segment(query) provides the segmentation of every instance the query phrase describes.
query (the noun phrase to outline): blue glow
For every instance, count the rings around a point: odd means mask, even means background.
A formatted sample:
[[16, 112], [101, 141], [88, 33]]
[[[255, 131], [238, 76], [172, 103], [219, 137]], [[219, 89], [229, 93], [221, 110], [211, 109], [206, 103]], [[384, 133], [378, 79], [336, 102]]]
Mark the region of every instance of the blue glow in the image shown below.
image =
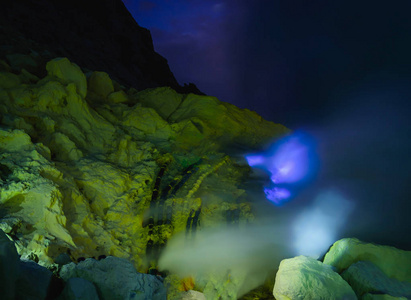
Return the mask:
[[[267, 199], [279, 206], [292, 196], [290, 184], [295, 184], [303, 182], [307, 180], [315, 174], [318, 160], [314, 150], [314, 144], [311, 138], [301, 132], [297, 132], [278, 141], [265, 152], [261, 153], [246, 155], [245, 157], [249, 165], [252, 167], [263, 169], [269, 173], [271, 184], [269, 187], [265, 187], [264, 191]], [[287, 187], [281, 186], [280, 188], [279, 185], [287, 185]]]
[[285, 188], [281, 188], [277, 187], [269, 188], [265, 187], [264, 190], [267, 199], [273, 202], [278, 205], [280, 205], [281, 204], [291, 196], [291, 192], [287, 189]]

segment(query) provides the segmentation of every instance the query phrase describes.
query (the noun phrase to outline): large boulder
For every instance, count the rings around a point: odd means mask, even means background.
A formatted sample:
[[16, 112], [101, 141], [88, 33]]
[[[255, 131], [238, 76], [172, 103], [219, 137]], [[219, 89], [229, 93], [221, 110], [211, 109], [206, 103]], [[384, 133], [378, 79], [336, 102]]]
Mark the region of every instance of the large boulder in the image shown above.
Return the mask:
[[358, 299], [350, 286], [330, 267], [312, 258], [303, 256], [299, 256], [281, 261], [276, 277], [273, 293], [274, 297], [278, 300], [287, 300], [291, 299], [296, 300], [322, 300], [342, 299], [340, 300]]
[[385, 246], [368, 243], [363, 242], [355, 238], [345, 238], [334, 243], [324, 258], [324, 263], [336, 267], [337, 271], [340, 272], [348, 268], [349, 266], [358, 261], [369, 261], [376, 265], [383, 273], [389, 277], [404, 281], [411, 282], [411, 251], [406, 251], [394, 248], [395, 247]]
[[360, 261], [353, 264], [345, 271], [341, 275], [351, 286], [359, 298], [367, 293], [382, 294], [386, 294], [397, 297], [405, 296], [406, 297], [411, 298], [411, 283], [407, 282], [402, 282], [394, 278], [389, 278], [374, 264], [368, 261]]
[[132, 263], [124, 259], [110, 256], [100, 261], [90, 258], [77, 264], [71, 263], [63, 266], [59, 274], [63, 280], [67, 281], [71, 278], [77, 277], [82, 278], [91, 282], [96, 286], [100, 299], [105, 300], [122, 300], [126, 299], [143, 300], [161, 300], [166, 299], [166, 290], [162, 282], [155, 276], [146, 274], [138, 273]]
[[41, 300], [47, 298], [52, 280], [53, 273], [46, 268], [39, 265], [33, 261], [27, 260], [20, 260], [20, 274], [16, 282], [16, 291], [17, 299], [36, 300]]
[[17, 252], [14, 244], [6, 235], [1, 229], [0, 232], [0, 283], [1, 299], [7, 300], [10, 299], [10, 300], [14, 299], [15, 283], [18, 275], [19, 265], [19, 260]]
[[60, 300], [99, 300], [96, 288], [92, 283], [82, 278], [70, 278], [67, 282], [65, 287], [59, 299]]

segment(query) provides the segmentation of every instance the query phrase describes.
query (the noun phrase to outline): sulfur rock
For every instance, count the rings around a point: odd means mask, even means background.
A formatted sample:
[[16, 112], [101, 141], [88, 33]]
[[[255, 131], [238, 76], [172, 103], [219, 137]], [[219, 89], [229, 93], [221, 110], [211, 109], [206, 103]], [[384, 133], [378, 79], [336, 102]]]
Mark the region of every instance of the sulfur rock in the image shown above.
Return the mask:
[[183, 95], [179, 94], [171, 88], [167, 87], [160, 87], [162, 88], [151, 89], [147, 89], [140, 92], [136, 95], [136, 99], [146, 107], [150, 107], [156, 110], [159, 115], [166, 121], [170, 116], [179, 106], [183, 100]]
[[20, 85], [21, 81], [19, 76], [15, 74], [3, 71], [0, 71], [0, 88], [9, 89], [14, 88]]
[[47, 71], [49, 76], [57, 78], [64, 84], [73, 83], [75, 84], [77, 93], [84, 99], [86, 97], [87, 89], [87, 81], [85, 76], [81, 70], [76, 64], [72, 63], [66, 58], [57, 58], [48, 62], [46, 66]]
[[113, 92], [109, 94], [107, 98], [109, 102], [114, 103], [124, 103], [129, 101], [129, 99], [127, 95], [124, 91], [120, 90], [120, 91]]
[[113, 83], [108, 74], [104, 72], [98, 72], [96, 71], [92, 73], [92, 74], [88, 79], [88, 90], [94, 93], [94, 94], [102, 99], [107, 99], [108, 95], [114, 92], [114, 88]]
[[303, 256], [299, 256], [281, 261], [276, 277], [273, 293], [274, 297], [279, 300], [298, 299], [326, 300], [339, 299], [343, 300], [354, 299], [358, 299], [350, 286], [340, 277], [338, 273], [334, 272], [331, 267], [320, 262], [312, 258]]

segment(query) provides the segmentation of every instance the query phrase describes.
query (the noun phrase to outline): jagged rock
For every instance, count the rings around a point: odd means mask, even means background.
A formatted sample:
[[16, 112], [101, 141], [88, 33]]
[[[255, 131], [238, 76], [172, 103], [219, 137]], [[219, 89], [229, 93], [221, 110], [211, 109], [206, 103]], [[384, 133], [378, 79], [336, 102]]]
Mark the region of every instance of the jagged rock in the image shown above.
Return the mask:
[[11, 300], [15, 299], [15, 282], [18, 276], [19, 272], [19, 258], [15, 247], [13, 242], [9, 240], [5, 233], [0, 229], [0, 284], [1, 298], [5, 300]]
[[53, 273], [46, 268], [41, 266], [36, 263], [32, 261], [26, 260], [20, 260], [20, 274], [16, 282], [16, 295], [17, 299], [38, 300], [43, 300], [47, 297], [52, 279]]
[[204, 294], [200, 292], [192, 290], [188, 290], [190, 291], [184, 292], [181, 295], [181, 300], [206, 300], [206, 298]]
[[82, 278], [76, 278], [74, 277], [67, 280], [65, 287], [62, 293], [58, 299], [61, 300], [99, 300], [96, 288], [91, 282]]
[[369, 261], [376, 265], [380, 269], [389, 277], [398, 279], [400, 281], [404, 281], [411, 282], [411, 255], [411, 251], [406, 251], [394, 248], [394, 247], [366, 243], [354, 238], [346, 238], [335, 242], [328, 252], [326, 254], [324, 258], [324, 263], [331, 265], [337, 268], [338, 272], [341, 272], [346, 269], [352, 264], [358, 261]]
[[327, 300], [338, 299], [344, 300], [353, 299], [358, 299], [350, 286], [340, 277], [338, 273], [334, 272], [331, 267], [311, 258], [303, 256], [299, 256], [281, 261], [276, 277], [273, 293], [274, 297], [278, 300], [297, 299]]
[[348, 282], [360, 299], [365, 293], [382, 294], [386, 294], [397, 297], [405, 296], [406, 297], [411, 298], [411, 283], [407, 282], [402, 282], [396, 279], [387, 277], [376, 265], [368, 261], [358, 261], [350, 266], [350, 267], [341, 274], [344, 280]]
[[71, 278], [78, 277], [85, 279], [91, 282], [95, 285], [102, 300], [145, 299], [161, 300], [166, 299], [166, 290], [161, 281], [156, 276], [138, 273], [135, 269], [132, 263], [124, 259], [110, 256], [100, 261], [93, 259], [87, 259], [81, 262], [77, 265], [73, 263], [63, 266], [60, 272], [60, 276], [66, 281]]

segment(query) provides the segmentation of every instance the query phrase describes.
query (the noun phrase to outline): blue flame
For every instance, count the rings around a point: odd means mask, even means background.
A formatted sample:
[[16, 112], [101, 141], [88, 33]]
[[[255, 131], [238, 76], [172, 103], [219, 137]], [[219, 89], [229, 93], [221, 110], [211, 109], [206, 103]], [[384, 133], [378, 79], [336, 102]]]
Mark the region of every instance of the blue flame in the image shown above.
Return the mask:
[[[265, 152], [261, 153], [246, 155], [245, 157], [248, 163], [252, 167], [259, 168], [269, 172], [271, 183], [269, 187], [265, 187], [264, 191], [267, 199], [278, 205], [282, 204], [292, 196], [289, 185], [305, 182], [314, 175], [317, 165], [317, 158], [314, 149], [314, 143], [309, 136], [301, 132], [297, 132], [278, 141]], [[281, 186], [282, 185], [287, 185], [287, 187]]]

